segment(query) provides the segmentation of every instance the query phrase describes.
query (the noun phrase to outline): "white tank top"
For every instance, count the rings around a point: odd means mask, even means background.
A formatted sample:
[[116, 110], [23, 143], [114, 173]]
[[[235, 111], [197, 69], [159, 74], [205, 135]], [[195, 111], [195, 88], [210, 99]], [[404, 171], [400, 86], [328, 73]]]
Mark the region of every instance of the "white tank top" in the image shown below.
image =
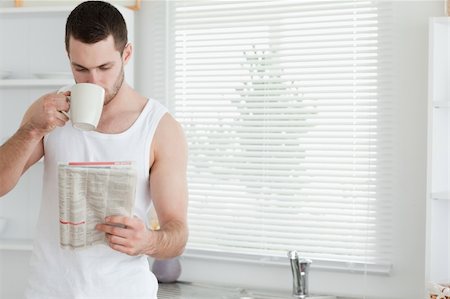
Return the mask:
[[26, 298], [30, 299], [53, 298], [140, 298], [155, 299], [158, 285], [155, 277], [149, 269], [148, 259], [144, 256], [133, 257], [113, 250], [105, 245], [98, 245], [85, 249], [77, 250], [61, 249], [59, 243], [59, 216], [57, 180], [57, 168], [59, 162], [84, 161], [90, 162], [109, 161], [135, 161], [137, 169], [137, 182], [134, 214], [146, 222], [146, 216], [151, 202], [149, 185], [150, 149], [154, 134], [160, 120], [168, 110], [155, 100], [150, 99], [137, 119], [130, 128], [120, 134], [105, 134], [93, 131], [87, 132], [73, 128], [70, 121], [62, 128], [57, 128], [44, 138], [44, 164], [43, 193], [32, 258], [30, 262], [31, 269]]

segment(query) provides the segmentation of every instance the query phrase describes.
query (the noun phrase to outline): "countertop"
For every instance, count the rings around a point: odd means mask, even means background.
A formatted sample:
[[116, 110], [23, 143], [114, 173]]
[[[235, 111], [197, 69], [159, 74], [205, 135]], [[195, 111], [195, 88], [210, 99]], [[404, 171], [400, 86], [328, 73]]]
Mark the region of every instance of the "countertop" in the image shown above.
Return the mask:
[[[290, 292], [283, 292], [267, 291], [234, 287], [227, 287], [201, 283], [179, 282], [174, 283], [159, 283], [158, 299], [235, 299], [290, 299], [294, 298]], [[313, 295], [307, 299], [338, 299], [334, 296], [323, 296]]]

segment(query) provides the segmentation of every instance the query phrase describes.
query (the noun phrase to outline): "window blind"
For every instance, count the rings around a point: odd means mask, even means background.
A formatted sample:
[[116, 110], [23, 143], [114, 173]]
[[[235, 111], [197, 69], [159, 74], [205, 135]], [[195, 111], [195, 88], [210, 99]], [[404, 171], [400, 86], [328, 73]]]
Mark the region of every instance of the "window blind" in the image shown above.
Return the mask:
[[205, 256], [225, 256], [229, 255], [286, 259], [287, 250], [295, 250], [319, 263], [353, 268], [373, 266], [388, 272], [391, 251], [390, 218], [391, 199], [390, 188], [391, 165], [390, 160], [389, 52], [390, 44], [384, 25], [389, 18], [389, 9], [374, 1], [179, 1], [173, 2], [173, 111], [184, 127], [189, 146], [188, 180], [190, 197], [189, 210], [190, 237], [187, 251]]

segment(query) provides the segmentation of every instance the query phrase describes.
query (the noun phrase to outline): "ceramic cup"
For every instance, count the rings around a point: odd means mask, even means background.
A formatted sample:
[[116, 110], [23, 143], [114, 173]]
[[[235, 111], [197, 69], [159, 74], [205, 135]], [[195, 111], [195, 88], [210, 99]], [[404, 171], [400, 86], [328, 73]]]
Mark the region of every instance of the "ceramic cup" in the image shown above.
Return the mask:
[[73, 127], [87, 131], [91, 131], [96, 129], [101, 116], [104, 103], [105, 90], [101, 86], [90, 83], [79, 83], [74, 85], [61, 88], [58, 92], [70, 91], [71, 95], [69, 96], [70, 104], [70, 109], [68, 113], [62, 111], [71, 120]]

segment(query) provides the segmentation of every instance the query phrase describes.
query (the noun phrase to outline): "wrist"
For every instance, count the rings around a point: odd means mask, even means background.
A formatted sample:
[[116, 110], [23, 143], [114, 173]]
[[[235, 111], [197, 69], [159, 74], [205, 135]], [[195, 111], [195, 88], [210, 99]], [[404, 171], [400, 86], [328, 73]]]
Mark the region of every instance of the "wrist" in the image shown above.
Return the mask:
[[147, 245], [144, 253], [156, 259], [167, 259], [175, 257], [180, 255], [183, 253], [187, 240], [188, 233], [186, 225], [182, 222], [176, 221], [171, 221], [173, 222], [167, 223], [158, 230], [153, 231], [149, 229], [148, 234]]
[[147, 229], [146, 236], [145, 245], [141, 253], [142, 254], [153, 257], [157, 254], [157, 250], [155, 244], [157, 244], [157, 236], [159, 232], [158, 231], [148, 230]]
[[44, 134], [38, 129], [31, 124], [29, 123], [25, 123], [19, 128], [18, 133], [26, 138], [30, 140], [40, 140], [43, 138]]

